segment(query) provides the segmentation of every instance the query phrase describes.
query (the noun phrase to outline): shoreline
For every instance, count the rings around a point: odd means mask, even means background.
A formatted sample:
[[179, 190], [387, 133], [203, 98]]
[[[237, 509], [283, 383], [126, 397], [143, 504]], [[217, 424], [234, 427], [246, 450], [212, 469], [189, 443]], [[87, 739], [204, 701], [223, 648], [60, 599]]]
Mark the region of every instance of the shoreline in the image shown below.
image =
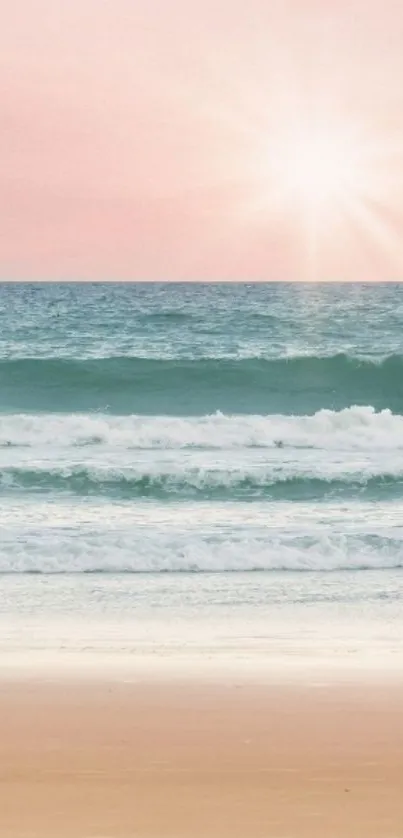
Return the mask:
[[0, 651], [0, 684], [29, 682], [36, 683], [116, 684], [169, 683], [199, 684], [230, 683], [240, 681], [246, 685], [280, 686], [289, 684], [297, 687], [314, 685], [318, 683], [332, 686], [386, 683], [391, 685], [403, 683], [403, 662], [401, 653], [391, 654], [387, 660], [381, 655], [359, 652], [343, 653], [334, 656], [297, 651], [269, 651], [237, 655], [211, 649], [200, 651], [175, 650], [169, 653], [156, 649], [133, 653], [86, 650], [78, 651]]

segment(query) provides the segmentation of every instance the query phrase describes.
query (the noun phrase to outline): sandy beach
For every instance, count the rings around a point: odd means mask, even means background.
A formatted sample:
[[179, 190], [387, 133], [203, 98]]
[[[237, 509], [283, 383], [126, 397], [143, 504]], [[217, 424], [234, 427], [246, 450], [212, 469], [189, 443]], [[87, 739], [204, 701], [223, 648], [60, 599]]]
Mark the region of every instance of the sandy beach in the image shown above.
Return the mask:
[[230, 679], [144, 680], [137, 682], [66, 679], [60, 682], [3, 679], [0, 689], [0, 835], [4, 838], [170, 838], [342, 838], [398, 838], [402, 835], [403, 812], [402, 789], [403, 763], [402, 686], [395, 680], [384, 683], [379, 680], [352, 680], [286, 684]]

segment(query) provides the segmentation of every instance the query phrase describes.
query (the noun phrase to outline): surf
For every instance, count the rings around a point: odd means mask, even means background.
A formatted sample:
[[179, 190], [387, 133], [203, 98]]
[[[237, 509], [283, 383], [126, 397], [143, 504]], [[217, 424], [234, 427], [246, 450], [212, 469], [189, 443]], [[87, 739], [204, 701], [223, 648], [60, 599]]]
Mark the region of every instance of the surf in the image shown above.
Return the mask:
[[216, 412], [247, 414], [251, 412], [261, 414], [311, 415], [322, 409], [339, 411], [352, 405], [371, 405], [377, 410], [389, 409], [403, 416], [403, 356], [399, 354], [376, 360], [340, 353], [329, 357], [312, 356], [265, 358], [221, 358], [179, 359], [120, 356], [96, 358], [6, 358], [0, 359], [0, 410], [11, 412], [64, 412], [93, 410], [125, 415], [133, 413], [157, 415], [203, 415]]

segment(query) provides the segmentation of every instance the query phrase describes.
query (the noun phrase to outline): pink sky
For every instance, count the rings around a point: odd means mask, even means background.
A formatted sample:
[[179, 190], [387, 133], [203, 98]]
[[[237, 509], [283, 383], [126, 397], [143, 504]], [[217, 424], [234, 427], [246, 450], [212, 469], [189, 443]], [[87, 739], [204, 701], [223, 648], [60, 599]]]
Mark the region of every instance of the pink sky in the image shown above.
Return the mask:
[[369, 195], [353, 195], [358, 204], [322, 236], [316, 274], [319, 279], [403, 279], [403, 5], [396, 0], [205, 0], [16, 0], [11, 4], [1, 0], [0, 75], [0, 277], [22, 279], [134, 279], [265, 280], [306, 278], [306, 252], [301, 219], [291, 208], [278, 210], [271, 175], [273, 137], [292, 115], [316, 113], [342, 127], [357, 125], [366, 142], [376, 150]]

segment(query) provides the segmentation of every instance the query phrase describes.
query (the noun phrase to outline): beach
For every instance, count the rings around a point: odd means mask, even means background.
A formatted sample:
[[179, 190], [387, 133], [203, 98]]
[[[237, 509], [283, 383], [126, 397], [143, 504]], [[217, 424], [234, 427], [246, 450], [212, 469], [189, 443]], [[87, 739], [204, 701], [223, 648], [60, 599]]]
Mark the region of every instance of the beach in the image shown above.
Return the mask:
[[5, 838], [201, 838], [233, 836], [259, 838], [399, 838], [403, 816], [401, 782], [403, 767], [402, 684], [396, 679], [328, 677], [324, 681], [267, 679], [195, 674], [184, 678], [159, 676], [156, 664], [151, 678], [144, 674], [127, 681], [103, 674], [88, 680], [69, 672], [69, 678], [35, 677], [2, 680], [0, 692], [1, 733], [0, 738], [0, 835]]
[[0, 838], [403, 838], [403, 177], [403, 1], [393, 0], [202, 0], [35, 0], [1, 4], [0, 322]]

